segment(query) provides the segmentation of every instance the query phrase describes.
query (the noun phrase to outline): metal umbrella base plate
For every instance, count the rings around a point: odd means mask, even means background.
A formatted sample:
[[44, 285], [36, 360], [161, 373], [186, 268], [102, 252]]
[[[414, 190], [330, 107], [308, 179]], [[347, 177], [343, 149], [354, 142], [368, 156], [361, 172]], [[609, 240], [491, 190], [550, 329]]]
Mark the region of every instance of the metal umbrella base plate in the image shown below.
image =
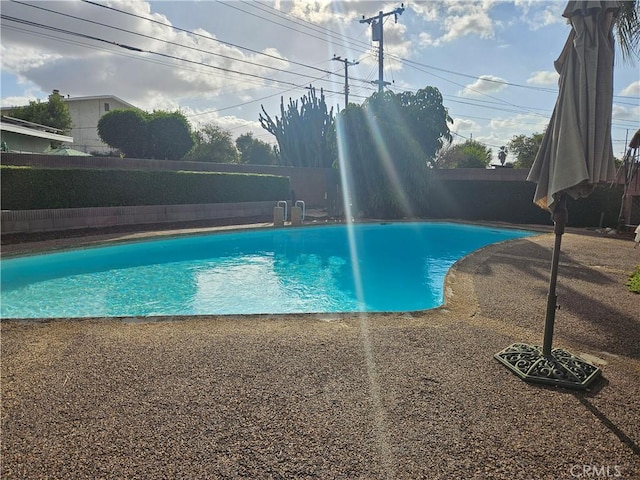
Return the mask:
[[548, 384], [575, 389], [585, 389], [602, 374], [600, 369], [565, 350], [558, 348], [552, 349], [550, 355], [544, 355], [541, 347], [519, 343], [515, 343], [493, 356], [521, 378], [527, 382]]

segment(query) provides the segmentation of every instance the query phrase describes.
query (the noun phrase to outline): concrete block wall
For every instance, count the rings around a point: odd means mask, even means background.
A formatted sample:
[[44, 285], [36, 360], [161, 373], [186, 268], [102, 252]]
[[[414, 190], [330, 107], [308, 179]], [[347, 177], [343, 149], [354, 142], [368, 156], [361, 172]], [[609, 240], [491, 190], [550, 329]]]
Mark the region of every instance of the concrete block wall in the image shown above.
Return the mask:
[[1, 211], [1, 234], [42, 232], [127, 225], [206, 220], [245, 217], [261, 217], [272, 218], [275, 201], [253, 202], [217, 204], [179, 205], [163, 205], [120, 207], [107, 207], [5, 211]]

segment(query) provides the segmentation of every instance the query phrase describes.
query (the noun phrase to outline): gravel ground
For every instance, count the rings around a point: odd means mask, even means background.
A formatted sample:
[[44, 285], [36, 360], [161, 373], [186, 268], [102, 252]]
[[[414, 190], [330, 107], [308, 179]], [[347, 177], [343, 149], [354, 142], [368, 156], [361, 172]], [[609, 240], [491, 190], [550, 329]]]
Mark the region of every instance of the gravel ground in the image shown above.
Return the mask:
[[640, 296], [629, 293], [624, 284], [640, 256], [631, 241], [568, 233], [564, 235], [558, 287], [559, 305], [554, 346], [562, 346], [601, 366], [604, 376], [587, 393], [525, 383], [492, 358], [494, 353], [515, 342], [541, 343], [553, 236], [549, 234], [489, 246], [458, 262], [446, 279], [447, 301], [443, 308], [411, 314], [249, 316], [122, 320], [115, 319], [63, 320], [39, 322], [1, 321], [2, 368], [2, 479], [157, 478], [212, 479], [238, 478], [451, 479], [519, 479], [640, 478]]

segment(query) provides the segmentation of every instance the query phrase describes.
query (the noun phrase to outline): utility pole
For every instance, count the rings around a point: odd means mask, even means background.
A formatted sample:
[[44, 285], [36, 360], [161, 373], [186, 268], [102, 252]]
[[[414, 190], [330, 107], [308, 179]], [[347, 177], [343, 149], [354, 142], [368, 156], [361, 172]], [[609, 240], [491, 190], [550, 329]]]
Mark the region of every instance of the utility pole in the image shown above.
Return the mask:
[[354, 66], [360, 63], [356, 61], [350, 62], [346, 59], [343, 59], [339, 56], [334, 55], [332, 60], [339, 61], [344, 63], [344, 68], [345, 84], [344, 88], [345, 102], [344, 108], [347, 108], [349, 102], [348, 97], [349, 93], [348, 76], [348, 66]]
[[363, 23], [369, 23], [372, 27], [372, 41], [379, 41], [378, 55], [379, 79], [370, 83], [378, 83], [378, 92], [382, 92], [385, 85], [389, 85], [389, 82], [384, 82], [383, 52], [384, 48], [383, 21], [385, 16], [393, 15], [396, 23], [399, 15], [401, 15], [405, 9], [403, 2], [401, 6], [389, 12], [384, 13], [381, 11], [375, 16], [367, 18], [363, 15], [363, 18], [358, 22]]

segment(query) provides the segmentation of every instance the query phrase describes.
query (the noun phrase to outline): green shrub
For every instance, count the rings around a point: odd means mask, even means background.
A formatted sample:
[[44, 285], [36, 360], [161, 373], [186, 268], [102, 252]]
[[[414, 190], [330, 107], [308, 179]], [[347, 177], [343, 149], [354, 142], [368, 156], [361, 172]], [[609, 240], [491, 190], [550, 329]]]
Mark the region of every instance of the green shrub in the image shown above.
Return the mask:
[[640, 264], [636, 266], [634, 272], [630, 276], [628, 281], [626, 285], [628, 286], [630, 291], [637, 294], [640, 294]]
[[208, 172], [74, 169], [55, 169], [1, 166], [1, 201], [3, 209], [14, 210], [117, 206], [188, 204], [245, 202], [278, 200], [290, 196], [289, 178], [270, 175]]

